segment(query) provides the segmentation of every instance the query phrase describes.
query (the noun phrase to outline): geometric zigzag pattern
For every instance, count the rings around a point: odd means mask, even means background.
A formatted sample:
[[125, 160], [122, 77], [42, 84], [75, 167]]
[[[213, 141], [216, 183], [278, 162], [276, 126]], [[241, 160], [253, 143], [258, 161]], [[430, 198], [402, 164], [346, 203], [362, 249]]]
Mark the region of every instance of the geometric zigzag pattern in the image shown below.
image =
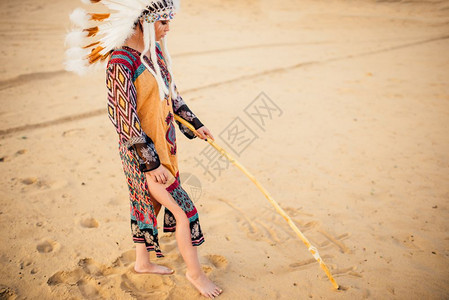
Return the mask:
[[[130, 200], [131, 226], [134, 242], [145, 243], [148, 251], [154, 250], [158, 257], [163, 256], [159, 246], [157, 225], [157, 221], [151, 201], [144, 172], [158, 165], [156, 161], [145, 157], [143, 149], [154, 151], [153, 158], [159, 161], [153, 142], [145, 133], [142, 128], [137, 113], [137, 92], [133, 80], [142, 66], [139, 55], [132, 50], [124, 47], [113, 51], [107, 70], [106, 82], [108, 90], [108, 115], [111, 121], [115, 125], [120, 141], [120, 154], [128, 184]], [[199, 246], [205, 241], [202, 233], [196, 208], [183, 187], [179, 186], [170, 192], [170, 193], [189, 218], [192, 246]], [[185, 117], [197, 129], [203, 125], [190, 110], [180, 96], [175, 103], [171, 103], [176, 112]], [[166, 209], [164, 219], [164, 232], [175, 231], [176, 221], [172, 213]], [[176, 145], [174, 132], [173, 118], [171, 115], [167, 121], [171, 124], [168, 141]], [[162, 69], [163, 77], [167, 77], [161, 57], [158, 61]], [[186, 128], [190, 132], [183, 132], [187, 137], [191, 138], [196, 136]], [[142, 160], [146, 166], [142, 170]], [[163, 78], [166, 80], [171, 78]]]
[[108, 104], [108, 115], [111, 121], [115, 126], [121, 142], [125, 144], [129, 147], [136, 143], [145, 143], [145, 134], [141, 128], [140, 122], [137, 115], [136, 108], [136, 90], [132, 80], [131, 72], [121, 64], [111, 64], [107, 71]]
[[[158, 258], [164, 256], [160, 248], [158, 234], [158, 223], [152, 203], [145, 176], [138, 168], [138, 163], [134, 155], [122, 144], [119, 149], [123, 167], [127, 180], [130, 198], [130, 211], [132, 235], [134, 243], [145, 243], [147, 251], [155, 251]], [[197, 210], [193, 202], [180, 184], [169, 192], [183, 210], [188, 218], [190, 227], [190, 235], [192, 246], [199, 246], [205, 241], [201, 227]], [[176, 231], [176, 221], [174, 215], [166, 207], [164, 213], [163, 232], [172, 232]], [[180, 182], [179, 172], [175, 178]]]

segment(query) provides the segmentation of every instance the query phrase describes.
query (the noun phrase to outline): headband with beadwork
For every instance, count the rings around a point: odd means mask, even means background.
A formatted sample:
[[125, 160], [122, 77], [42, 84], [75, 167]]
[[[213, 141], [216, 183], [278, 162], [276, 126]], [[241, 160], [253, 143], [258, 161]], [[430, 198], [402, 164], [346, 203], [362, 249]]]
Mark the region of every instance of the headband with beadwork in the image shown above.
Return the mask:
[[135, 25], [142, 16], [146, 22], [153, 23], [159, 20], [168, 20], [173, 19], [175, 13], [179, 8], [179, 1], [165, 0], [154, 1], [142, 0], [82, 0], [83, 3], [101, 3], [110, 11], [103, 13], [89, 13], [82, 8], [75, 9], [70, 16], [73, 25], [73, 29], [66, 37], [66, 43], [69, 48], [67, 51], [66, 69], [81, 74], [85, 73], [90, 67], [98, 62], [106, 59], [109, 55], [110, 51], [122, 45], [127, 38], [132, 34]]
[[[113, 50], [123, 45], [128, 38], [132, 35], [136, 25], [140, 19], [144, 20], [144, 31], [145, 49], [142, 53], [142, 62], [158, 81], [161, 99], [165, 98], [170, 91], [174, 93], [173, 83], [169, 91], [163, 82], [158, 64], [154, 64], [155, 70], [151, 69], [143, 59], [143, 54], [149, 51], [151, 60], [157, 61], [155, 49], [155, 35], [154, 22], [164, 20], [171, 20], [179, 9], [179, 1], [167, 0], [150, 1], [146, 0], [80, 0], [86, 4], [103, 4], [108, 11], [101, 13], [90, 13], [82, 8], [75, 9], [70, 16], [74, 28], [66, 35], [66, 43], [68, 47], [66, 54], [65, 69], [82, 75], [98, 66], [104, 67], [107, 59]], [[168, 69], [171, 74], [171, 60], [167, 49], [164, 37], [161, 44], [164, 55], [168, 63]]]

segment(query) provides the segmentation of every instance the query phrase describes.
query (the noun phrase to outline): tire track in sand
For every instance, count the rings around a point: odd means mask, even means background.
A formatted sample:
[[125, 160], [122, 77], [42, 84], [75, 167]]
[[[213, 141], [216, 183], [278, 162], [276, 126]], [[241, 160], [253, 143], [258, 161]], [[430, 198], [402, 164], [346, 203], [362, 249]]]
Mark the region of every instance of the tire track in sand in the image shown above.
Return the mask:
[[[404, 44], [381, 49], [363, 52], [356, 54], [343, 55], [332, 58], [315, 61], [302, 62], [288, 67], [276, 68], [252, 74], [245, 75], [214, 83], [212, 83], [186, 90], [182, 93], [186, 94], [206, 89], [234, 83], [266, 76], [271, 74], [282, 73], [299, 68], [309, 66], [326, 64], [326, 63], [351, 59], [397, 50], [442, 40], [449, 39], [449, 35], [446, 35], [437, 37], [430, 38], [419, 41]], [[99, 109], [88, 112], [60, 118], [55, 120], [9, 128], [0, 131], [0, 137], [15, 133], [53, 126], [65, 123], [97, 116], [102, 115], [107, 110], [106, 109]], [[43, 73], [36, 73], [19, 76], [10, 80], [0, 81], [0, 90], [10, 87], [11, 85], [18, 84], [23, 81], [47, 79], [60, 75], [68, 75], [69, 73], [63, 70]], [[183, 55], [189, 55], [188, 53]]]

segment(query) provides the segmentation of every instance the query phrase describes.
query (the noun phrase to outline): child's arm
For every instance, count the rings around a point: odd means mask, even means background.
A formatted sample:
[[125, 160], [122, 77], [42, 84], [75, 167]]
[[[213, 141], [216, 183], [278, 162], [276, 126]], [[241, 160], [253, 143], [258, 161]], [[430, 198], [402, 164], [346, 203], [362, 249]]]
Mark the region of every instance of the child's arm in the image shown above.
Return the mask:
[[117, 63], [110, 63], [107, 70], [106, 81], [108, 92], [108, 114], [111, 121], [115, 126], [121, 142], [125, 144], [127, 148], [134, 152], [139, 162], [139, 167], [141, 171], [146, 172], [157, 169], [161, 164], [153, 142], [150, 137], [146, 135], [141, 126], [136, 110], [136, 92], [135, 87], [132, 81], [132, 75], [130, 70], [124, 65]]
[[[173, 97], [172, 100], [173, 109], [174, 113], [191, 124], [196, 130], [204, 126], [195, 114], [192, 112], [178, 92], [176, 85], [175, 86], [176, 97]], [[184, 133], [184, 135], [190, 139], [197, 137], [192, 131], [185, 126], [180, 123], [181, 122], [175, 121], [178, 125], [180, 130]]]

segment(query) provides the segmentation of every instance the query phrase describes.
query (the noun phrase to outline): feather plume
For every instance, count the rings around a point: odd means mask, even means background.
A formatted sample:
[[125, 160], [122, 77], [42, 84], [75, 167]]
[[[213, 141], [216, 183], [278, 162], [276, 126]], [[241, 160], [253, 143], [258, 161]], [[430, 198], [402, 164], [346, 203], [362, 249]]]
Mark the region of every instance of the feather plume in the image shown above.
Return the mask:
[[105, 48], [102, 54], [105, 54], [119, 45], [122, 45], [128, 37], [132, 35], [133, 31], [133, 22], [130, 22], [130, 19], [123, 18], [123, 19], [101, 25], [99, 31], [101, 32], [102, 36], [100, 40], [101, 43]]
[[89, 52], [89, 51], [80, 47], [72, 47], [67, 50], [65, 54], [66, 54], [67, 59], [64, 63], [65, 70], [73, 72], [78, 74], [79, 75], [84, 75], [87, 71], [88, 63], [87, 65], [86, 57], [88, 56]]
[[93, 37], [94, 36], [98, 33], [99, 29], [98, 26], [93, 27], [89, 28], [83, 30], [83, 32], [87, 32], [87, 36], [89, 37]]
[[101, 14], [97, 13], [90, 13], [89, 16], [90, 14], [90, 19], [96, 21], [102, 21], [108, 18], [109, 18], [110, 14], [108, 13]]
[[76, 73], [77, 74], [81, 76], [86, 74], [88, 70], [88, 66], [86, 60], [84, 59], [71, 59], [64, 62], [64, 66], [65, 70]]
[[84, 49], [80, 47], [74, 47], [67, 49], [67, 51], [65, 53], [67, 58], [70, 59], [85, 59], [90, 53], [90, 51], [86, 49]]
[[92, 64], [96, 63], [98, 61], [102, 58], [102, 55], [97, 53], [98, 54], [93, 55], [89, 57], [89, 63]]
[[86, 11], [87, 10], [85, 10], [81, 8], [77, 8], [71, 13], [70, 17], [70, 21], [71, 20], [73, 24], [77, 25], [77, 26], [82, 28], [87, 27], [87, 25], [89, 21], [89, 17]]
[[179, 12], [180, 10], [180, 0], [173, 0], [174, 10], [175, 12]]
[[89, 63], [92, 64], [99, 60], [103, 55], [100, 53], [104, 48], [100, 46], [97, 46], [96, 48], [92, 50], [92, 51], [89, 55]]
[[94, 42], [85, 46], [82, 47], [85, 49], [90, 48], [99, 44], [101, 42], [98, 41], [96, 42]]
[[[106, 60], [110, 55], [114, 48], [118, 47], [124, 43], [134, 32], [134, 23], [148, 5], [156, 5], [157, 2], [164, 2], [161, 0], [80, 0], [86, 4], [92, 4], [101, 3], [108, 9], [110, 13], [89, 13], [85, 10], [81, 8], [76, 9], [70, 14], [70, 19], [76, 28], [66, 36], [66, 45], [71, 48], [66, 51], [67, 58], [65, 65], [65, 69], [77, 73], [81, 75], [92, 69], [103, 68]], [[165, 84], [160, 81], [160, 72], [156, 63], [156, 73], [150, 69], [150, 70], [157, 79], [160, 86], [161, 98], [166, 89]], [[177, 12], [180, 8], [180, 0], [173, 0], [174, 12]], [[102, 22], [97, 25], [90, 24], [94, 22]], [[152, 36], [151, 41], [155, 38]]]
[[103, 51], [103, 47], [99, 46], [97, 47], [91, 51], [90, 56], [98, 54], [102, 49]]
[[102, 56], [101, 61], [104, 61], [111, 55], [113, 51], [111, 51], [106, 54]]
[[134, 0], [123, 1], [111, 0], [103, 0], [102, 3], [110, 9], [118, 11], [123, 11], [124, 7], [128, 10], [135, 11], [137, 10], [142, 11], [146, 6], [148, 1]]
[[65, 38], [65, 45], [69, 47], [74, 47], [82, 45], [86, 37], [86, 33], [80, 30], [75, 30], [68, 33]]

